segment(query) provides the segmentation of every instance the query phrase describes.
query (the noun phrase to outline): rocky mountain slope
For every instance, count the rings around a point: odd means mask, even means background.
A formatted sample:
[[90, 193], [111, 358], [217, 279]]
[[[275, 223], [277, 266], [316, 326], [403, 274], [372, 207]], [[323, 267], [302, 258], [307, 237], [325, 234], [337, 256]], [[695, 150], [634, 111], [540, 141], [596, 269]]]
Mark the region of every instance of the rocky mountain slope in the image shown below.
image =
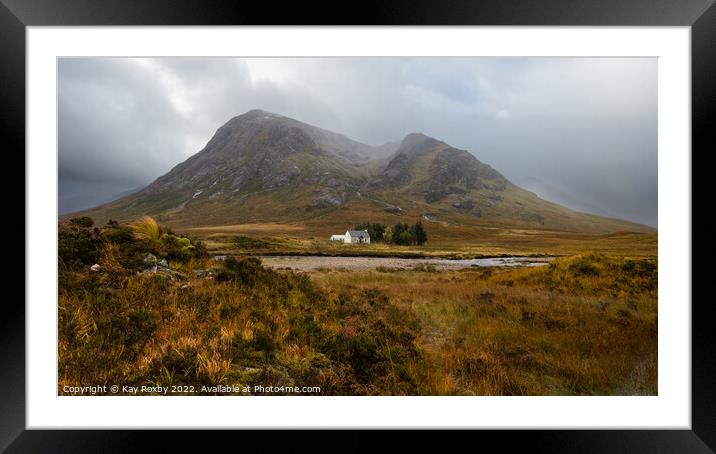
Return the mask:
[[103, 222], [109, 219], [127, 220], [148, 214], [165, 223], [184, 227], [206, 225], [238, 224], [252, 222], [323, 222], [349, 225], [361, 221], [389, 223], [418, 218], [449, 225], [472, 225], [548, 229], [605, 233], [616, 231], [654, 231], [643, 225], [576, 212], [544, 200], [514, 185], [492, 167], [479, 161], [474, 155], [422, 134], [410, 134], [401, 141], [374, 147], [354, 141], [344, 136], [279, 115], [259, 110], [253, 110], [230, 120], [219, 129], [203, 149], [140, 191], [83, 213]]

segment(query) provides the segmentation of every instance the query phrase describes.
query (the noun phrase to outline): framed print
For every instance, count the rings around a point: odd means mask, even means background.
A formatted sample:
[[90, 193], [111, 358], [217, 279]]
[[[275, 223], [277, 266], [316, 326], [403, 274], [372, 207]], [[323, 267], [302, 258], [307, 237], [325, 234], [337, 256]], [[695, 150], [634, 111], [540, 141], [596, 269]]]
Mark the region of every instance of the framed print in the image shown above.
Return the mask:
[[[2, 447], [11, 452], [44, 449], [134, 449], [117, 429], [481, 429], [483, 435], [500, 441], [500, 430], [516, 430], [513, 444], [535, 440], [551, 450], [710, 452], [716, 447], [713, 337], [704, 303], [692, 298], [692, 149], [707, 148], [713, 97], [715, 10], [711, 2], [617, 3], [520, 2], [367, 5], [354, 15], [312, 14], [321, 6], [276, 8], [245, 4], [140, 3], [6, 2], [1, 9], [4, 66], [0, 88], [12, 156], [25, 156], [25, 306], [8, 302], [3, 332]], [[369, 431], [349, 435], [358, 449], [368, 443]]]

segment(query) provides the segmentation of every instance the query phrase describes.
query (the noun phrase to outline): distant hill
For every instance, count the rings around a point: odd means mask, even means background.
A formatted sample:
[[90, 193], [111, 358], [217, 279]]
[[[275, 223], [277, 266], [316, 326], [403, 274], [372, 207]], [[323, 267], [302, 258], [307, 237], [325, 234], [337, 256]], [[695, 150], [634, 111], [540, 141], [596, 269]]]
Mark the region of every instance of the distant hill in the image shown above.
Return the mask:
[[145, 186], [140, 186], [133, 188], [116, 194], [110, 197], [108, 201], [110, 202], [113, 201], [118, 200], [125, 197], [138, 192], [142, 190]]
[[109, 219], [128, 220], [144, 215], [150, 215], [167, 224], [184, 227], [255, 222], [310, 223], [319, 222], [340, 225], [363, 221], [388, 223], [417, 218], [454, 225], [530, 228], [602, 233], [618, 231], [655, 232], [653, 228], [635, 223], [577, 212], [545, 200], [513, 184], [497, 171], [468, 152], [422, 134], [410, 134], [401, 141], [373, 147], [332, 132], [280, 115], [259, 110], [252, 110], [230, 120], [219, 128], [204, 148], [140, 191], [82, 213], [104, 222]]

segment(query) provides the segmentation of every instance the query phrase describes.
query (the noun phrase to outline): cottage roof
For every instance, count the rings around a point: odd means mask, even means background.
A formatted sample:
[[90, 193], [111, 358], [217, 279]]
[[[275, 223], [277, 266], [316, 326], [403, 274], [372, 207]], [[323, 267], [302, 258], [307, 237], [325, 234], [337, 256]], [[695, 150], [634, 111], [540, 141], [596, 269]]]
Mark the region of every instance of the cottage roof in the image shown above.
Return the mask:
[[369, 237], [369, 236], [368, 232], [361, 230], [350, 230], [346, 233], [349, 234], [353, 237], [353, 236], [360, 237]]

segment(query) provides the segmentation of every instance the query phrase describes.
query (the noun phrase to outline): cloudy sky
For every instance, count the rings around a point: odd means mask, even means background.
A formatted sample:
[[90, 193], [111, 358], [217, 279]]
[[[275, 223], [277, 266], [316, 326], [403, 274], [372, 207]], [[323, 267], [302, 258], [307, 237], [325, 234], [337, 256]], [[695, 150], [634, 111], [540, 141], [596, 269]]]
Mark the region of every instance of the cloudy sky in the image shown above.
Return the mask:
[[421, 132], [468, 151], [504, 174], [508, 179], [548, 199], [584, 211], [627, 219], [652, 225], [657, 224], [657, 60], [650, 58], [251, 58], [108, 58], [60, 59], [59, 64], [59, 205], [61, 214], [97, 205], [116, 195], [147, 184], [199, 150], [226, 120], [255, 108], [278, 113], [340, 133], [372, 145], [399, 140], [411, 132]]

